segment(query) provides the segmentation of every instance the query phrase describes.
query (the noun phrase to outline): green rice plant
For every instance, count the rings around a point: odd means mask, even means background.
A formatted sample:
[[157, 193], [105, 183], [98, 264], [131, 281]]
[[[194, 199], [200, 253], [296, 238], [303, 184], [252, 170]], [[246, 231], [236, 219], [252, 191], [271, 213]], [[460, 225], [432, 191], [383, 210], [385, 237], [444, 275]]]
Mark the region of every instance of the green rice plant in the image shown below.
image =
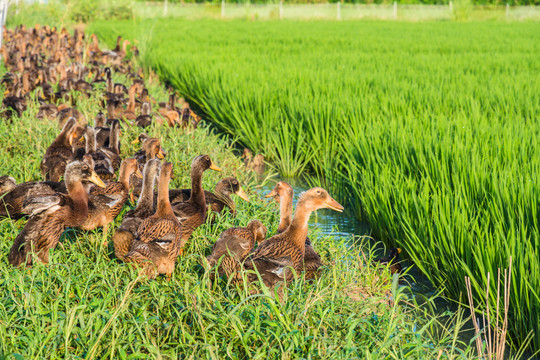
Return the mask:
[[[151, 68], [201, 109], [220, 130], [235, 137], [244, 145], [264, 154], [284, 174], [309, 175], [355, 207], [357, 215], [369, 223], [377, 240], [402, 247], [415, 265], [453, 300], [462, 301], [465, 275], [470, 277], [474, 294], [481, 294], [487, 286], [486, 275], [506, 266], [510, 257], [514, 258], [509, 314], [510, 343], [517, 348], [532, 333], [531, 350], [540, 347], [540, 275], [539, 188], [540, 79], [537, 74], [540, 63], [540, 34], [535, 23], [443, 23], [324, 22], [160, 21], [149, 20], [135, 23], [95, 24], [90, 28], [97, 33], [147, 39], [141, 62]], [[475, 303], [485, 303], [476, 295]], [[496, 299], [490, 298], [491, 310]]]

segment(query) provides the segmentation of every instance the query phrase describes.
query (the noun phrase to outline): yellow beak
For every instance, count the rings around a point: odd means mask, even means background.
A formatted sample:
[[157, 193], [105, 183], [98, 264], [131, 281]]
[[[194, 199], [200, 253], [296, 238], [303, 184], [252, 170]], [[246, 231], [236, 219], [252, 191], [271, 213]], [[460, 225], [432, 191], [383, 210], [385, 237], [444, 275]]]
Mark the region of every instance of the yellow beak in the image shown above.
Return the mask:
[[265, 194], [265, 198], [275, 197], [277, 194], [275, 190], [272, 190], [271, 192], [266, 195]]
[[139, 143], [139, 139], [137, 138], [130, 143], [134, 144], [138, 144]]
[[212, 162], [211, 161], [210, 169], [213, 170], [221, 172], [223, 170], [217, 166]]
[[248, 197], [245, 193], [241, 187], [239, 187], [239, 189], [237, 193], [235, 194], [238, 196], [242, 199], [249, 203], [250, 202]]
[[156, 156], [157, 156], [158, 159], [164, 159], [165, 155], [161, 149], [160, 149]]
[[142, 179], [143, 177], [142, 173], [140, 171], [138, 167], [135, 172], [135, 174], [137, 177]]
[[401, 253], [402, 252], [401, 248], [397, 248], [398, 253]]
[[92, 172], [92, 174], [88, 181], [90, 181], [96, 185], [100, 187], [105, 188], [106, 186], [104, 183], [95, 172]]

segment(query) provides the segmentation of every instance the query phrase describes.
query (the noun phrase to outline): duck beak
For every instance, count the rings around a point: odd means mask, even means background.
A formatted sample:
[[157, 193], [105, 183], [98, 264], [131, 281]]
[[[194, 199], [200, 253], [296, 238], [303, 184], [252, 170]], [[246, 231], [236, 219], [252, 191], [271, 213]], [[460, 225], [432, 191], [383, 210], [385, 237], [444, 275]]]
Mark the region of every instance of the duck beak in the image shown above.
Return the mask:
[[324, 206], [327, 208], [340, 212], [344, 211], [344, 207], [332, 198], [330, 196], [330, 199], [329, 199], [324, 202]]
[[397, 248], [398, 254], [402, 252], [402, 249], [401, 248]]
[[211, 161], [210, 169], [212, 170], [221, 172], [223, 170], [217, 166], [212, 162]]
[[4, 92], [4, 96], [5, 96], [9, 94], [9, 90], [7, 90]]
[[136, 171], [135, 172], [135, 176], [137, 176], [137, 177], [142, 179], [143, 177], [143, 176], [139, 168], [137, 167]]
[[139, 142], [139, 138], [137, 138], [130, 143], [132, 144], [138, 144]]
[[95, 172], [92, 172], [92, 174], [88, 181], [90, 181], [96, 185], [100, 187], [105, 188], [106, 186], [104, 183]]
[[277, 193], [274, 188], [271, 192], [264, 196], [266, 197], [264, 198], [268, 198], [277, 196]]
[[241, 187], [239, 187], [239, 189], [237, 193], [235, 194], [238, 196], [242, 199], [249, 203], [250, 202], [248, 197], [245, 193]]
[[157, 154], [158, 155], [156, 155], [158, 159], [164, 159], [165, 157], [165, 155], [162, 149], [160, 149]]
[[130, 198], [131, 203], [134, 204], [135, 202], [134, 198], [133, 191], [131, 191], [129, 196]]

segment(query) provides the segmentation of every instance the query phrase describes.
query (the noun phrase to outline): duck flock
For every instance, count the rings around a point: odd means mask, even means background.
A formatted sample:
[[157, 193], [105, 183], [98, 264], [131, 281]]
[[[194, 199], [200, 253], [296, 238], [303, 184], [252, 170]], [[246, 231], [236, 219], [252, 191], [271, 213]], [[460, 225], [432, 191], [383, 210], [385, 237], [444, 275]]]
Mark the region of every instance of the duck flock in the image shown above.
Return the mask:
[[[209, 212], [235, 211], [232, 194], [249, 201], [238, 180], [230, 177], [219, 180], [214, 192], [204, 191], [202, 184], [203, 173], [207, 170], [222, 171], [208, 155], [195, 154], [191, 167], [191, 189], [170, 189], [169, 185], [173, 172], [173, 164], [164, 160], [167, 154], [161, 146], [161, 140], [142, 133], [134, 142], [141, 143], [141, 149], [131, 157], [123, 158], [120, 147], [121, 126], [136, 126], [144, 128], [153, 123], [181, 128], [196, 127], [200, 119], [185, 101], [178, 107], [175, 95], [171, 95], [168, 103], [158, 103], [159, 110], [152, 114], [152, 104], [156, 104], [149, 94], [142, 76], [132, 68], [132, 64], [126, 55], [129, 42], [118, 39], [116, 48], [111, 51], [100, 50], [97, 37], [93, 34], [88, 41], [82, 31], [69, 32], [46, 26], [30, 28], [20, 26], [12, 30], [4, 30], [5, 43], [2, 49], [7, 72], [2, 79], [5, 90], [2, 113], [5, 118], [19, 117], [26, 111], [30, 93], [35, 93], [40, 104], [37, 117], [58, 122], [61, 131], [46, 151], [40, 165], [43, 180], [18, 184], [8, 175], [0, 176], [0, 216], [15, 219], [25, 217], [29, 219], [14, 241], [9, 254], [10, 265], [30, 267], [36, 261], [48, 263], [49, 251], [56, 247], [63, 232], [69, 227], [89, 231], [101, 227], [106, 240], [109, 226], [127, 205], [136, 201], [136, 206], [124, 214], [121, 224], [112, 236], [115, 258], [137, 267], [150, 279], [159, 275], [172, 276], [177, 259], [183, 255], [185, 246], [195, 229], [205, 222]], [[307, 238], [310, 213], [323, 207], [342, 212], [343, 208], [322, 188], [313, 188], [300, 194], [293, 218], [293, 188], [285, 182], [278, 182], [273, 191], [267, 195], [280, 203], [280, 223], [276, 234], [267, 238], [267, 227], [258, 220], [253, 220], [244, 228], [231, 228], [224, 231], [214, 245], [211, 254], [206, 259], [209, 266], [233, 281], [259, 281], [258, 271], [263, 282], [270, 287], [303, 271], [308, 279], [316, 276], [323, 263]], [[88, 96], [100, 91], [102, 111], [96, 114], [94, 126], [89, 126], [83, 113], [76, 108], [73, 91]], [[114, 72], [125, 73], [132, 84], [117, 84], [111, 79]], [[135, 57], [138, 49], [131, 47], [131, 54]]]

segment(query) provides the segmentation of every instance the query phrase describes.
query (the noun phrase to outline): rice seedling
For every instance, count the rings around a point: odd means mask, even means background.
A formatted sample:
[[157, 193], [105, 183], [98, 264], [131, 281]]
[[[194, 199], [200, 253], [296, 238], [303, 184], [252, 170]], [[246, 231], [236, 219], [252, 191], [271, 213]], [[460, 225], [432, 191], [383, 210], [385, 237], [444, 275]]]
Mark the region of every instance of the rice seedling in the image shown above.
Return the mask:
[[[475, 301], [480, 305], [486, 286], [495, 294], [495, 284], [487, 284], [486, 273], [494, 274], [513, 260], [508, 329], [512, 345], [519, 346], [532, 333], [531, 349], [540, 348], [540, 275], [539, 189], [540, 79], [537, 74], [540, 63], [540, 34], [535, 23], [479, 23], [273, 22], [159, 21], [93, 24], [92, 30], [110, 41], [119, 34], [144, 41], [143, 65], [152, 68], [202, 110], [221, 130], [238, 138], [241, 143], [266, 155], [285, 176], [308, 171], [350, 201], [359, 216], [370, 224], [377, 239], [404, 248], [416, 266], [451, 298], [462, 302], [465, 275], [470, 277]], [[489, 297], [490, 311], [495, 308], [495, 298]]]

